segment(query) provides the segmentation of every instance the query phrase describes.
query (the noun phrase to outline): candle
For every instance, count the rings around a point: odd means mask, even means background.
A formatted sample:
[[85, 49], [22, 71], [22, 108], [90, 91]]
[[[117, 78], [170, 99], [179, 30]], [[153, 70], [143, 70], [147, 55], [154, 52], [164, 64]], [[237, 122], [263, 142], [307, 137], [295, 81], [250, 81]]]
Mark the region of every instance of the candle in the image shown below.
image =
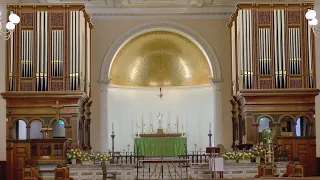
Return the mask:
[[114, 132], [114, 123], [112, 123], [112, 132]]
[[162, 92], [162, 88], [160, 86], [160, 92]]
[[209, 131], [211, 131], [211, 121], [209, 124]]
[[177, 116], [177, 123], [176, 121], [177, 127], [176, 125], [177, 129], [177, 133], [179, 130], [179, 120]]

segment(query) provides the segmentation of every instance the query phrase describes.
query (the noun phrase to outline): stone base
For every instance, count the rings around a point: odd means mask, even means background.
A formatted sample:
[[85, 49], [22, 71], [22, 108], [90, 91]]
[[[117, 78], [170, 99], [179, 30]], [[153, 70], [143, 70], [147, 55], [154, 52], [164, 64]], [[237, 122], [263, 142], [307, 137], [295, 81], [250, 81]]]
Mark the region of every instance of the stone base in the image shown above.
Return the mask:
[[[245, 178], [252, 178], [258, 174], [258, 163], [243, 164], [235, 163], [231, 163], [229, 164], [225, 164], [224, 169], [224, 179]], [[100, 165], [69, 165], [70, 171], [70, 176], [77, 180], [102, 180], [102, 169]], [[116, 179], [123, 180], [134, 180], [137, 176], [137, 172], [136, 165], [131, 165], [109, 164], [107, 167], [107, 172], [111, 174], [116, 173]], [[202, 164], [192, 164], [188, 169], [188, 175], [189, 179], [210, 179], [209, 166], [207, 162]], [[40, 165], [40, 176], [44, 178], [44, 180], [53, 180], [54, 174], [55, 165]], [[151, 172], [155, 168], [151, 166], [145, 166], [144, 169], [141, 167], [138, 172], [140, 180], [145, 179], [149, 179], [150, 174], [149, 167]], [[275, 163], [276, 167], [277, 167], [276, 172], [281, 177], [286, 171], [287, 163]], [[170, 173], [164, 166], [163, 179], [171, 179], [169, 175], [173, 176], [172, 170]], [[181, 167], [176, 170], [180, 173], [184, 174], [182, 179], [186, 179], [186, 169], [183, 167]]]

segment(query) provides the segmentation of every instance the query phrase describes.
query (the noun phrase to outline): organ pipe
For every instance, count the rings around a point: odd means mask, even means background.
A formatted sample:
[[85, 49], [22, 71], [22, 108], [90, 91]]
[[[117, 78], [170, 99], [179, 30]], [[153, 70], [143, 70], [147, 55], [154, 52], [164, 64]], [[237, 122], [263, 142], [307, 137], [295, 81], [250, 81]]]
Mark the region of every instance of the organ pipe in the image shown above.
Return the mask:
[[238, 50], [239, 54], [238, 55], [238, 59], [240, 62], [239, 64], [240, 76], [243, 76], [244, 80], [242, 83], [244, 87], [248, 89], [252, 89], [253, 87], [253, 56], [252, 45], [253, 45], [252, 41], [253, 37], [252, 30], [252, 14], [251, 10], [239, 10], [239, 14], [238, 23], [239, 27], [238, 29], [239, 47], [240, 47]]
[[[273, 3], [269, 4], [265, 3], [241, 3], [237, 5], [237, 11], [231, 16], [231, 20], [228, 25], [231, 33], [232, 71], [237, 76], [232, 78], [233, 82], [238, 81], [238, 85], [233, 92], [236, 92], [242, 89], [267, 89], [302, 88], [314, 88], [314, 67], [315, 62], [313, 49], [314, 47], [314, 36], [311, 28], [303, 15], [309, 8], [313, 8], [313, 3]], [[234, 67], [234, 60], [237, 67]]]
[[[7, 75], [8, 79], [7, 87], [9, 91], [35, 91], [62, 91], [66, 90], [77, 91], [86, 91], [90, 89], [90, 75], [91, 47], [90, 43], [91, 39], [91, 30], [93, 26], [87, 13], [85, 12], [84, 5], [67, 5], [69, 6], [55, 4], [54, 7], [46, 5], [36, 5], [32, 6], [28, 5], [6, 5], [10, 11], [17, 11], [22, 19], [28, 19], [28, 21], [22, 21], [12, 34], [10, 39], [7, 43], [8, 54], [7, 57]], [[29, 11], [31, 7], [34, 11]]]

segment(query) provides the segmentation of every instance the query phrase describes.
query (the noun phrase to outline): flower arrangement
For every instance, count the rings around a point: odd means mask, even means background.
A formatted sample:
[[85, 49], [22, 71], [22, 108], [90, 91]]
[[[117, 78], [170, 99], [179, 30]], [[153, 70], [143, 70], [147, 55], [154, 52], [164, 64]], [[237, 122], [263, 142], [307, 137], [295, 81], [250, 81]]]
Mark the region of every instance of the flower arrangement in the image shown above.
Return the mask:
[[87, 153], [83, 154], [83, 156], [79, 159], [83, 162], [86, 162], [94, 160], [93, 159], [93, 155], [89, 153]]
[[71, 150], [67, 153], [67, 157], [70, 159], [81, 159], [81, 158], [83, 155], [83, 153], [81, 149], [79, 148], [74, 148], [70, 149]]
[[235, 152], [227, 152], [222, 155], [222, 156], [224, 160], [236, 160], [236, 156], [237, 157]]
[[244, 151], [242, 152], [237, 152], [236, 155], [236, 159], [241, 160], [250, 160], [255, 158], [255, 155], [250, 151]]
[[257, 157], [263, 157], [263, 156], [266, 151], [267, 150], [263, 147], [259, 145], [255, 146], [254, 148], [252, 148], [251, 152]]
[[107, 155], [103, 153], [94, 153], [94, 159], [97, 161], [111, 161], [112, 159], [112, 157]]

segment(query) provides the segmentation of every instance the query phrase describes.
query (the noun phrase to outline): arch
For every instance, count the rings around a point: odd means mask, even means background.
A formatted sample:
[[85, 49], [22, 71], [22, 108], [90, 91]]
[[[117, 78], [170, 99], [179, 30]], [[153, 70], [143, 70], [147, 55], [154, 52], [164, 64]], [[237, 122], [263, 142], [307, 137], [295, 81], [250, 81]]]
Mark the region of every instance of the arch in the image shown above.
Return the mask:
[[17, 121], [21, 120], [25, 122], [27, 127], [30, 126], [29, 122], [24, 118], [17, 117], [19, 118], [15, 118], [12, 122], [11, 120], [11, 125], [9, 126], [13, 127]]
[[295, 117], [291, 116], [293, 115], [286, 114], [281, 116], [280, 117], [278, 121], [281, 122], [282, 119], [286, 117], [292, 118], [290, 119], [294, 122], [292, 123], [296, 123], [296, 121]]
[[[60, 118], [58, 119], [63, 121], [65, 126], [64, 125], [65, 129], [67, 125], [67, 122], [64, 118], [60, 117], [58, 117]], [[55, 117], [51, 119], [50, 122], [50, 128], [56, 119]]]
[[121, 48], [128, 42], [132, 39], [140, 35], [148, 32], [157, 31], [167, 31], [176, 33], [181, 35], [185, 37], [190, 40], [198, 46], [205, 56], [209, 64], [211, 71], [211, 77], [215, 80], [223, 80], [222, 76], [221, 67], [218, 59], [215, 52], [211, 46], [205, 38], [196, 31], [186, 25], [177, 22], [166, 20], [158, 20], [154, 21], [149, 21], [143, 22], [132, 27], [128, 29], [116, 39], [108, 49], [101, 66], [100, 73], [100, 82], [108, 82], [110, 79], [110, 70], [112, 66], [113, 61], [115, 57]]
[[270, 119], [272, 124], [276, 122], [275, 121], [272, 116], [265, 114], [267, 115], [261, 115], [257, 117], [257, 121], [256, 119], [258, 126], [260, 121], [260, 120], [262, 117], [266, 117]]
[[32, 119], [29, 121], [29, 127], [33, 121], [37, 121], [36, 120], [41, 122], [43, 127], [44, 125], [45, 127], [45, 123], [43, 119], [41, 118], [36, 117]]
[[42, 137], [41, 129], [44, 127], [42, 126], [44, 126], [42, 121], [38, 119], [34, 119], [29, 122], [30, 124], [29, 138], [32, 139], [41, 139]]
[[[299, 116], [295, 119], [296, 123], [295, 126], [296, 130], [296, 134], [295, 135], [300, 137], [301, 136], [308, 136], [312, 135], [313, 131], [312, 133], [312, 122], [310, 118], [311, 117], [309, 117], [305, 115], [301, 115], [303, 116]], [[300, 122], [305, 122], [305, 125], [304, 123], [300, 124], [302, 123]]]
[[[258, 132], [261, 132], [265, 129], [272, 129], [272, 125], [273, 123], [272, 118], [271, 118], [267, 116], [260, 116], [258, 120]], [[261, 118], [266, 118], [268, 121], [268, 128], [265, 128], [260, 131], [260, 126], [261, 128], [260, 124], [261, 126], [260, 121], [263, 119]]]

